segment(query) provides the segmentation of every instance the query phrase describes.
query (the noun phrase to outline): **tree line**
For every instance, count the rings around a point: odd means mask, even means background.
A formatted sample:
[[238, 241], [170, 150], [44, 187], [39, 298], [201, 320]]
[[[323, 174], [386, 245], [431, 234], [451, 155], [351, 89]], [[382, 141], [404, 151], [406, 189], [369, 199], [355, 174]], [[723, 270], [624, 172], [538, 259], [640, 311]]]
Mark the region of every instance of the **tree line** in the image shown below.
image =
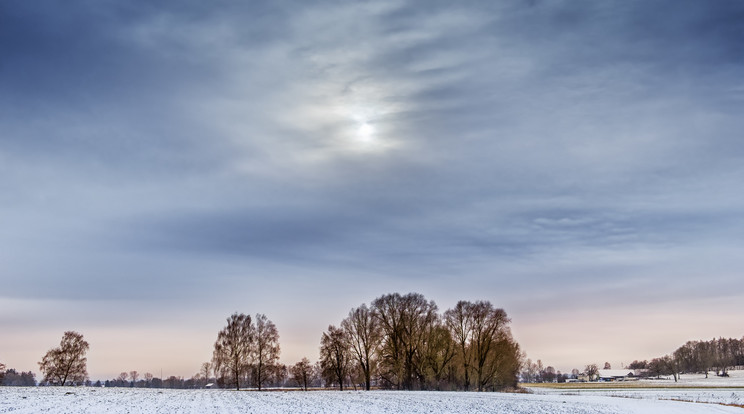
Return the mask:
[[[237, 388], [254, 387], [260, 390], [268, 386], [335, 387], [341, 390], [351, 387], [408, 390], [499, 390], [516, 386], [521, 363], [520, 347], [512, 337], [506, 312], [487, 301], [460, 301], [453, 308], [440, 313], [436, 303], [417, 293], [381, 295], [370, 303], [352, 309], [338, 325], [330, 325], [320, 338], [319, 359], [314, 364], [306, 357], [290, 366], [279, 363], [280, 347], [278, 329], [263, 313], [252, 316], [236, 312], [228, 317], [225, 326], [217, 334], [211, 361], [203, 363], [199, 373], [188, 379], [177, 377], [160, 379], [147, 372], [143, 377], [136, 371], [123, 372], [116, 378], [95, 385], [127, 387], [172, 388], [194, 388], [212, 385], [223, 388]], [[66, 331], [59, 346], [49, 350], [38, 364], [43, 375], [42, 385], [92, 385], [88, 377], [86, 354], [90, 346], [79, 332]]]
[[[708, 340], [689, 341], [669, 354], [649, 360], [636, 360], [623, 368], [633, 372], [634, 376], [638, 378], [657, 378], [663, 376], [672, 376], [676, 382], [682, 374], [704, 374], [707, 379], [710, 373], [724, 377], [729, 376], [728, 371], [733, 368], [743, 369], [744, 365], [744, 337], [740, 339], [719, 337]], [[584, 378], [588, 380], [594, 380], [598, 378], [600, 371], [598, 364], [587, 364], [582, 372], [574, 368], [570, 374], [562, 373], [551, 366], [545, 367], [540, 360], [533, 362], [527, 358], [522, 364], [522, 370], [520, 376], [521, 382], [565, 382], [570, 379]], [[605, 361], [603, 369], [607, 370], [611, 369], [610, 363]]]
[[718, 376], [727, 377], [730, 368], [744, 365], [744, 336], [742, 339], [728, 338], [720, 338], [707, 341], [689, 341], [670, 354], [655, 358], [651, 360], [633, 361], [627, 368], [639, 370], [640, 375], [654, 377], [671, 375], [676, 382], [681, 374], [704, 373], [707, 379], [710, 372], [714, 372]]
[[31, 371], [25, 372], [20, 372], [20, 373], [16, 370], [11, 368], [6, 370], [6, 365], [0, 362], [0, 385], [7, 386], [36, 386], [35, 374]]

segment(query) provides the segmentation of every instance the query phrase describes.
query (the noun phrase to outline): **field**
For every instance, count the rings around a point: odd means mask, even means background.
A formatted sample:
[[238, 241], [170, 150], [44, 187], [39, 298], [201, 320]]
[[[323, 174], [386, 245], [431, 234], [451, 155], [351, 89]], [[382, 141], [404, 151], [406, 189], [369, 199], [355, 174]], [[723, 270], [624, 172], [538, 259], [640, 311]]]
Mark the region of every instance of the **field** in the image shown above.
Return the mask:
[[540, 395], [584, 396], [600, 396], [655, 400], [669, 400], [744, 407], [744, 371], [730, 371], [730, 377], [725, 378], [717, 377], [711, 374], [708, 378], [701, 374], [684, 375], [676, 382], [669, 378], [621, 382], [589, 383], [568, 383], [558, 384], [554, 383], [532, 384], [525, 385], [532, 393]]
[[26, 414], [35, 413], [91, 413], [140, 413], [144, 414], [167, 413], [201, 414], [206, 413], [411, 413], [587, 413], [669, 413], [682, 414], [705, 413], [744, 413], [741, 408], [712, 404], [705, 404], [643, 398], [615, 398], [603, 395], [522, 394], [443, 392], [396, 392], [392, 391], [350, 392], [319, 391], [313, 392], [269, 392], [214, 390], [167, 390], [108, 388], [35, 387], [28, 388], [0, 387], [0, 413]]

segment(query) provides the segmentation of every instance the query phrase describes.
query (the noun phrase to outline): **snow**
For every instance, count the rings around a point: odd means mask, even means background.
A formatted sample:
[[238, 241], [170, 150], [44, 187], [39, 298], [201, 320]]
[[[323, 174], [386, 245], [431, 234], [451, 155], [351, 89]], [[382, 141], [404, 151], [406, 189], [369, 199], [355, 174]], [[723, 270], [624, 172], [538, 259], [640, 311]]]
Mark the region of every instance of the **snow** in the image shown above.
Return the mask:
[[387, 413], [578, 413], [669, 413], [682, 414], [705, 413], [742, 413], [741, 408], [710, 404], [701, 404], [650, 399], [615, 398], [593, 394], [585, 395], [479, 393], [449, 392], [403, 392], [387, 391], [357, 392], [311, 391], [269, 392], [214, 390], [170, 390], [107, 388], [34, 387], [28, 388], [0, 387], [0, 413], [24, 414], [29, 413], [91, 413], [140, 413], [144, 414], [177, 413], [192, 414], [200, 413], [362, 413], [378, 414]]
[[744, 405], [744, 389], [707, 388], [703, 389], [675, 388], [653, 388], [631, 389], [614, 389], [609, 387], [600, 389], [532, 389], [536, 394], [547, 395], [599, 396], [621, 397], [638, 399], [671, 400], [704, 403], [727, 404]]
[[[690, 386], [704, 386], [727, 387], [731, 386], [744, 387], [744, 370], [732, 370], [728, 372], [728, 377], [717, 377], [714, 372], [710, 372], [707, 379], [704, 374], [684, 374], [679, 377], [678, 384]], [[673, 382], [673, 378], [669, 381]]]
[[675, 400], [700, 403], [744, 405], [744, 370], [729, 371], [729, 377], [717, 377], [714, 373], [710, 373], [707, 379], [704, 374], [683, 374], [676, 383], [671, 377], [628, 382], [606, 383], [600, 388], [590, 388], [584, 387], [580, 384], [557, 388], [541, 387], [528, 387], [533, 393], [541, 395], [583, 396], [589, 397], [594, 396], [621, 397], [635, 399], [658, 400]]

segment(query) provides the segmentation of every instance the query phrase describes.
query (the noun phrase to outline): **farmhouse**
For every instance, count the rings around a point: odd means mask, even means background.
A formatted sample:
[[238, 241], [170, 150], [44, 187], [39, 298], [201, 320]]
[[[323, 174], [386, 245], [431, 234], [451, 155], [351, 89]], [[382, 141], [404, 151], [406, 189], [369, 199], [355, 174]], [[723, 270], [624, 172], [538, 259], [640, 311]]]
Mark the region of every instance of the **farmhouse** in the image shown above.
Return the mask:
[[598, 377], [598, 381], [621, 381], [632, 380], [636, 379], [635, 375], [633, 370], [619, 370], [617, 369], [613, 370], [611, 369], [607, 370], [601, 369], [603, 370], [599, 370]]

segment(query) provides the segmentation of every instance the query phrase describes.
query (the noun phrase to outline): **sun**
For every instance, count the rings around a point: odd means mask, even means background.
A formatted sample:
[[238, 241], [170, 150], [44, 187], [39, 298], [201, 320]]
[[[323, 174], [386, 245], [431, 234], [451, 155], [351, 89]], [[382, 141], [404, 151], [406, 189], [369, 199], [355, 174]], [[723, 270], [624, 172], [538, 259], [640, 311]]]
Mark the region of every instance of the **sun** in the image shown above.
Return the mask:
[[357, 130], [357, 138], [362, 141], [369, 141], [373, 138], [374, 132], [374, 127], [371, 125], [367, 123], [362, 123]]

